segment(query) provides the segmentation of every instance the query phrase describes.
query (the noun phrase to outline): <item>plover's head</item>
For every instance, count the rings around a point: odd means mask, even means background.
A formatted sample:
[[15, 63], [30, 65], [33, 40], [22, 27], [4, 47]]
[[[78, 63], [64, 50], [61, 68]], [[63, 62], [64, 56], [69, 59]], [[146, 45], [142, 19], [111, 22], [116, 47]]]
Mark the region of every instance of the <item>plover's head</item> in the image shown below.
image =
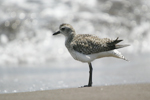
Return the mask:
[[74, 31], [73, 27], [69, 24], [64, 23], [59, 26], [59, 30], [54, 33], [53, 35], [56, 35], [61, 33], [62, 34], [66, 36], [68, 36], [72, 34], [75, 34], [75, 29]]

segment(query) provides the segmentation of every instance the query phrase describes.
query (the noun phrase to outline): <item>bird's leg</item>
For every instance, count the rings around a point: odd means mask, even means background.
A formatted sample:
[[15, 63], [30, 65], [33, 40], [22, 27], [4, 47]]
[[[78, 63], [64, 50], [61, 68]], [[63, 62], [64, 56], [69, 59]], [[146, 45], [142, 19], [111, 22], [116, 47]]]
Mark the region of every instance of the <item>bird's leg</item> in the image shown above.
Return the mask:
[[89, 70], [90, 68], [89, 75], [89, 81], [88, 86], [92, 86], [92, 74], [93, 70], [92, 65], [91, 63], [87, 63], [89, 64]]
[[92, 70], [93, 72], [92, 64], [91, 63], [87, 63], [89, 64], [89, 81], [88, 85], [84, 85], [83, 87], [91, 87], [92, 85]]

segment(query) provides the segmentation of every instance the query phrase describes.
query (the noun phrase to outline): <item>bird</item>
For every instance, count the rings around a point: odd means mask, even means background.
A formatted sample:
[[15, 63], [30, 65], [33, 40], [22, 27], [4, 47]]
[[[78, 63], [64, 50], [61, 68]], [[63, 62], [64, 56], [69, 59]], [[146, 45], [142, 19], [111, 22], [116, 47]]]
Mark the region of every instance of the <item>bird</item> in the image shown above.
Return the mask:
[[104, 38], [100, 38], [97, 36], [92, 35], [88, 34], [76, 34], [75, 30], [70, 24], [66, 23], [62, 23], [59, 27], [59, 29], [53, 33], [53, 35], [62, 34], [65, 36], [65, 45], [71, 55], [74, 59], [84, 63], [88, 63], [89, 69], [89, 80], [87, 85], [81, 86], [82, 87], [92, 87], [93, 82], [92, 81], [92, 75], [93, 71], [92, 62], [93, 61], [100, 58], [105, 57], [113, 57], [122, 59], [128, 61], [117, 49], [129, 46], [130, 45], [119, 45], [118, 43], [124, 40], [119, 40], [118, 36], [117, 38], [113, 40], [114, 39]]

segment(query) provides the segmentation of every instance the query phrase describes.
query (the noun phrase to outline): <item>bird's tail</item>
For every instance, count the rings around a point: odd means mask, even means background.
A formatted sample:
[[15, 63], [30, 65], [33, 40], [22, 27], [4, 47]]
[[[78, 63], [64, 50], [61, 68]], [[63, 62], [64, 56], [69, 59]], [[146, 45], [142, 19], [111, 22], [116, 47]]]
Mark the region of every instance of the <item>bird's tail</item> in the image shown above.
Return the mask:
[[130, 45], [118, 45], [119, 41], [120, 42], [124, 40], [119, 40], [119, 37], [117, 37], [116, 40], [113, 41], [112, 44], [113, 45], [116, 47], [113, 49], [117, 49], [129, 46]]
[[124, 48], [122, 47], [130, 46], [128, 45], [118, 45], [119, 41], [120, 42], [124, 40], [119, 40], [119, 37], [116, 38], [116, 39], [109, 43], [107, 43], [108, 47], [109, 47], [113, 50], [114, 49]]
[[116, 50], [117, 49], [129, 46], [131, 45], [115, 45]]
[[129, 46], [130, 45], [119, 45], [118, 43], [124, 40], [119, 40], [119, 37], [117, 37], [114, 41], [108, 44], [109, 46], [113, 48], [113, 55], [114, 57], [122, 59], [128, 61], [119, 51], [115, 50], [116, 49], [117, 49]]
[[122, 59], [127, 61], [129, 60], [125, 58], [119, 51], [115, 50], [113, 50], [113, 55], [114, 57]]

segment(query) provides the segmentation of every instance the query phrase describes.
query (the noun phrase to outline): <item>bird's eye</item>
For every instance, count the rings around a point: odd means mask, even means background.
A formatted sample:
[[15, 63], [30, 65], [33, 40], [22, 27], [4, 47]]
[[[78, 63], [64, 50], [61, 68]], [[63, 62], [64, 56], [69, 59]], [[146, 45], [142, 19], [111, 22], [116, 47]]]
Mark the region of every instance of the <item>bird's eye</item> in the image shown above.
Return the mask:
[[64, 29], [66, 28], [61, 28], [62, 31], [66, 30]]

